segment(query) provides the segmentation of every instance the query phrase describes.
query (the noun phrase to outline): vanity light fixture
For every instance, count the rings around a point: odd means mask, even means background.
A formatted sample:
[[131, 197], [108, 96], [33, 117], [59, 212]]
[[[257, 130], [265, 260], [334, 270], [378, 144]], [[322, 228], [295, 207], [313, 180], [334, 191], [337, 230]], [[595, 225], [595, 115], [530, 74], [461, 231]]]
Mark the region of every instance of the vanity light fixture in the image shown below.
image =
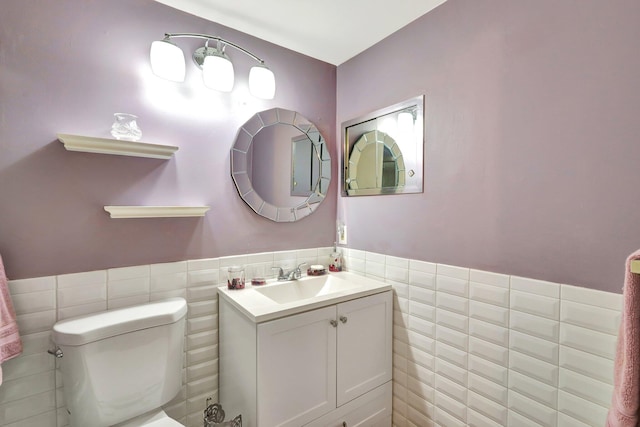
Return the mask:
[[[194, 33], [166, 33], [164, 39], [152, 43], [150, 53], [150, 60], [153, 73], [162, 78], [178, 82], [183, 82], [185, 77], [185, 58], [182, 49], [172, 42], [172, 38], [199, 38], [205, 40], [205, 45], [195, 50], [192, 57], [197, 66], [202, 69], [204, 86], [220, 91], [228, 92], [232, 90], [234, 82], [234, 71], [232, 62], [225, 52], [225, 48], [229, 46], [238, 50], [254, 59], [259, 63], [251, 68], [249, 76], [249, 90], [253, 96], [264, 99], [273, 99], [275, 92], [275, 77], [273, 72], [265, 65], [264, 61], [247, 50], [231, 42], [216, 36]], [[216, 47], [209, 47], [210, 40], [216, 42]]]

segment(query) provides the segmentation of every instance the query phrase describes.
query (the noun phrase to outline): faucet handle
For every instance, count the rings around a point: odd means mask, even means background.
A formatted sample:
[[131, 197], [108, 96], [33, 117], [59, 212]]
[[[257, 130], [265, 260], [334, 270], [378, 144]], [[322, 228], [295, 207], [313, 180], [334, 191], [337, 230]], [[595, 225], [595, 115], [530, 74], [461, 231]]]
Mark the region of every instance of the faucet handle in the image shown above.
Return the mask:
[[300, 278], [302, 277], [302, 272], [300, 268], [308, 263], [304, 262], [298, 265], [294, 271], [294, 277], [299, 279]]
[[278, 279], [280, 279], [284, 277], [284, 272], [282, 268], [280, 267], [274, 267], [276, 266], [272, 267], [271, 266], [272, 270], [278, 269]]

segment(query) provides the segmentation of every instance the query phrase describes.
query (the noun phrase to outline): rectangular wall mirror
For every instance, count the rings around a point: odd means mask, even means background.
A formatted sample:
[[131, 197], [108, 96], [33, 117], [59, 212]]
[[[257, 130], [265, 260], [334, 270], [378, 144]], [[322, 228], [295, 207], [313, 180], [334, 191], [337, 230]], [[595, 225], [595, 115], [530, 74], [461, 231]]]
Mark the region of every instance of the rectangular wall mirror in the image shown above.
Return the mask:
[[343, 196], [352, 196], [419, 193], [423, 192], [424, 113], [424, 94], [411, 99], [374, 112], [342, 124], [343, 149], [342, 192]]

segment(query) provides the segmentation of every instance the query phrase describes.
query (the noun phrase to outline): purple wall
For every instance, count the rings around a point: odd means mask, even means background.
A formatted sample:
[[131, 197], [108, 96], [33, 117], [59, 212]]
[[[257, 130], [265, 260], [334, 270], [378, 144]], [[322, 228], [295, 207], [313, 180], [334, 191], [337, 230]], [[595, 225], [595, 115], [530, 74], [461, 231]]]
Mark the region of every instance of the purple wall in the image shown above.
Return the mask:
[[[229, 173], [229, 152], [238, 128], [256, 112], [277, 106], [298, 111], [315, 123], [325, 136], [336, 160], [335, 128], [336, 67], [148, 0], [60, 0], [54, 1], [16, 0], [3, 2], [0, 18], [0, 225], [0, 250], [10, 279], [15, 279], [132, 265], [297, 248], [330, 246], [335, 236], [336, 183], [330, 188], [330, 196], [313, 215], [294, 224], [276, 224], [258, 216], [239, 199]], [[274, 101], [259, 101], [247, 95], [247, 79], [252, 60], [236, 51], [228, 50], [236, 69], [236, 89], [231, 95], [207, 90], [188, 56], [202, 42], [183, 38], [176, 43], [187, 52], [187, 81], [181, 84], [164, 81], [152, 75], [147, 61], [151, 41], [163, 38], [164, 32], [202, 32], [227, 38], [263, 58], [276, 74], [277, 92]], [[56, 139], [57, 132], [108, 137], [114, 111], [138, 114], [144, 142], [177, 145], [180, 149], [170, 161], [68, 152]], [[212, 206], [206, 217], [197, 219], [109, 219], [103, 205], [154, 205], [191, 204]]]
[[635, 0], [489, 1], [451, 0], [338, 68], [337, 99], [337, 123], [343, 122], [420, 94], [426, 94], [425, 194], [339, 199], [338, 214], [349, 226], [349, 246], [354, 248], [565, 283], [614, 292], [622, 290], [625, 257], [640, 246], [640, 138], [640, 87], [637, 80], [640, 75], [640, 2]]
[[[640, 145], [640, 89], [636, 83], [640, 70], [640, 3], [634, 0], [571, 0], [535, 2], [451, 0], [337, 69], [333, 66], [147, 0], [125, 1], [5, 1], [0, 16], [0, 251], [11, 279], [168, 261], [330, 245], [334, 238], [337, 187], [333, 184], [327, 201], [312, 215], [295, 224], [275, 224], [254, 214], [238, 197], [229, 175], [229, 153], [237, 128], [256, 112], [276, 106], [299, 111], [315, 123], [325, 136], [336, 160], [336, 104], [337, 124], [422, 93], [426, 94], [425, 194], [338, 199], [338, 215], [349, 224], [349, 247], [620, 292], [625, 256], [640, 246], [640, 229], [637, 222]], [[156, 79], [148, 68], [149, 43], [172, 31], [206, 32], [228, 38], [264, 58], [277, 75], [278, 90], [274, 101], [260, 101], [245, 95], [250, 59], [232, 51], [238, 87], [231, 95], [208, 91], [201, 83], [199, 74], [188, 59], [186, 83], [177, 84]], [[66, 152], [56, 138], [56, 132], [108, 137], [114, 111], [138, 114], [144, 142], [178, 145], [181, 149], [168, 161]], [[201, 219], [111, 220], [101, 207], [108, 204], [207, 204], [213, 208]], [[178, 41], [186, 52], [200, 45], [195, 39]]]

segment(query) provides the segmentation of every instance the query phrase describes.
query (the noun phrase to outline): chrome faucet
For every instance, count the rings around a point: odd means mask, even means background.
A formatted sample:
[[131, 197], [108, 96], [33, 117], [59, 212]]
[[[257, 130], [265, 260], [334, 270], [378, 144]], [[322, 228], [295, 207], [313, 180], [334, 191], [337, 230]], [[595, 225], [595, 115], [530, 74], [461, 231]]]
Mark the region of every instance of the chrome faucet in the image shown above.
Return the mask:
[[287, 281], [300, 279], [302, 276], [302, 272], [300, 268], [301, 266], [306, 265], [306, 262], [302, 262], [304, 263], [299, 264], [296, 268], [286, 273], [285, 273], [281, 267], [271, 267], [274, 269], [278, 269], [278, 275], [277, 279], [280, 281]]

